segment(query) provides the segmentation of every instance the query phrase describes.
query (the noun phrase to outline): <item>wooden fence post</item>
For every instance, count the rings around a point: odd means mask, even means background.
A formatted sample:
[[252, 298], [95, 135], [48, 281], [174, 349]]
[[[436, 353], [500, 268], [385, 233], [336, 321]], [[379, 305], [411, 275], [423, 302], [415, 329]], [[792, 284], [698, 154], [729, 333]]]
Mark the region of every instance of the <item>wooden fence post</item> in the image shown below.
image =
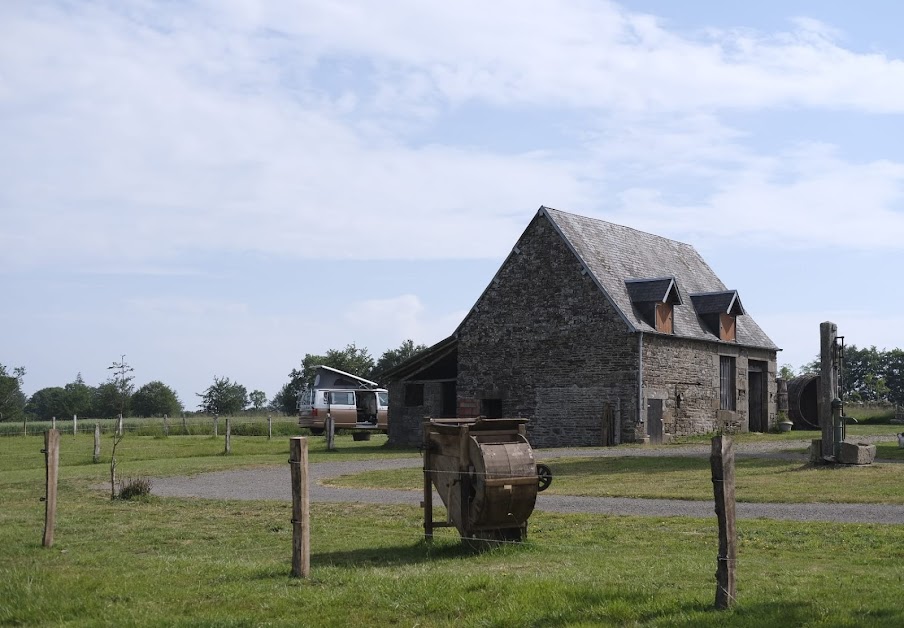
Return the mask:
[[187, 435], [188, 434], [186, 420], [184, 412], [182, 414], [182, 421], [183, 435]]
[[713, 437], [710, 459], [715, 503], [715, 510], [718, 519], [719, 543], [716, 578], [717, 582], [715, 607], [720, 610], [729, 608], [737, 601], [736, 578], [737, 536], [735, 521], [735, 510], [734, 451], [731, 437], [724, 435]]
[[164, 436], [168, 437], [169, 433], [168, 416], [167, 414], [164, 414], [163, 419], [163, 424]]
[[268, 440], [272, 440], [272, 415], [268, 415], [267, 422]]
[[432, 481], [432, 468], [433, 462], [430, 449], [429, 434], [429, 423], [425, 422], [422, 427], [423, 431], [423, 483], [424, 537], [425, 541], [430, 542], [433, 540], [433, 503], [432, 496], [433, 492]]
[[23, 417], [23, 436], [27, 436], [27, 415]]
[[94, 443], [93, 462], [96, 463], [100, 462], [101, 450], [101, 445], [100, 440], [101, 440], [99, 423], [95, 422], [94, 439]]
[[214, 437], [218, 437], [218, 416], [216, 413], [214, 417], [213, 428], [213, 433]]
[[56, 429], [56, 418], [54, 415], [52, 418], [52, 425], [51, 429]]
[[118, 414], [117, 432], [118, 436], [122, 437], [123, 433], [123, 418], [122, 414]]
[[60, 434], [55, 428], [45, 432], [45, 447], [43, 451], [45, 455], [46, 477], [45, 509], [45, 524], [42, 545], [49, 548], [53, 546], [57, 496], [57, 487], [59, 460], [59, 452]]
[[325, 426], [327, 449], [329, 451], [335, 450], [335, 422], [330, 413], [328, 413], [325, 422]]
[[73, 414], [73, 436], [75, 436], [77, 432], [77, 415]]
[[226, 417], [225, 422], [225, 444], [224, 455], [231, 455], [231, 430], [230, 417]]
[[310, 516], [308, 454], [307, 438], [303, 437], [290, 437], [290, 464], [292, 488], [292, 518], [293, 530], [292, 553], [292, 577], [308, 578], [310, 574]]

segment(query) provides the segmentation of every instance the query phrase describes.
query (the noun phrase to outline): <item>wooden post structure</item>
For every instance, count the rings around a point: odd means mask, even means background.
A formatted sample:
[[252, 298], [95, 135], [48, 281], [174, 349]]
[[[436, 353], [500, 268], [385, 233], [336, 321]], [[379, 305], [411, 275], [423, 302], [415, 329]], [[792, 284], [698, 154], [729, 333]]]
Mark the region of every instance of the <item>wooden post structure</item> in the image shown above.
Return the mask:
[[93, 462], [96, 463], [100, 462], [101, 450], [101, 437], [99, 423], [95, 423], [94, 437], [94, 441]]
[[27, 415], [23, 417], [23, 436], [27, 436]]
[[168, 417], [167, 414], [164, 414], [163, 419], [163, 424], [164, 436], [168, 437], [169, 433]]
[[267, 422], [268, 440], [272, 440], [272, 415], [268, 415]]
[[292, 488], [292, 520], [293, 530], [292, 553], [292, 570], [291, 575], [295, 577], [306, 578], [310, 577], [310, 515], [308, 453], [307, 439], [303, 437], [291, 437], [290, 442], [290, 464]]
[[187, 435], [187, 427], [186, 420], [184, 412], [182, 414], [182, 419], [183, 435]]
[[423, 480], [424, 540], [430, 542], [433, 538], [433, 505], [432, 498], [433, 494], [432, 485], [432, 478], [431, 474], [433, 462], [430, 452], [429, 433], [429, 422], [425, 422], [422, 427], [423, 431], [423, 455], [424, 463]]
[[73, 414], [73, 436], [75, 436], [77, 432], [77, 415]]
[[42, 545], [49, 548], [53, 546], [57, 496], [57, 487], [59, 463], [59, 454], [60, 434], [55, 428], [45, 432], [45, 446], [43, 451], [45, 454], [46, 476], [45, 511], [45, 524]]
[[124, 435], [123, 434], [123, 418], [122, 414], [119, 414], [118, 417], [117, 430], [117, 434], [120, 436]]
[[832, 400], [836, 397], [837, 377], [833, 359], [834, 355], [834, 347], [837, 334], [837, 325], [831, 322], [822, 322], [820, 326], [820, 350], [821, 364], [819, 386], [819, 393], [817, 406], [822, 438], [821, 455], [823, 459], [834, 456], [834, 430], [832, 412]]
[[734, 451], [731, 437], [724, 435], [713, 437], [710, 457], [715, 503], [715, 510], [718, 520], [719, 545], [716, 576], [717, 583], [715, 602], [716, 609], [721, 610], [730, 608], [735, 602], [737, 597], [736, 582], [737, 533], [735, 522], [735, 512]]
[[56, 418], [54, 415], [52, 418], [52, 425], [51, 429], [56, 429]]
[[328, 412], [325, 422], [325, 426], [327, 449], [329, 451], [335, 450], [335, 422], [330, 413]]
[[231, 455], [231, 430], [230, 417], [226, 417], [225, 422], [225, 442], [224, 455]]
[[213, 427], [213, 433], [214, 437], [218, 437], [218, 414], [215, 414], [214, 418]]

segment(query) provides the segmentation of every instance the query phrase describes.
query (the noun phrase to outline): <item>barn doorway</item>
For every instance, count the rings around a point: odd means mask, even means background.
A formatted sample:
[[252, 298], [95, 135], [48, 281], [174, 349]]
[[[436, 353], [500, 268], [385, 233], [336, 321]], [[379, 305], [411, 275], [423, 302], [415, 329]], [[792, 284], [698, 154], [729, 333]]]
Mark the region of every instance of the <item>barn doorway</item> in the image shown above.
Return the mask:
[[748, 366], [748, 385], [749, 389], [748, 400], [748, 428], [750, 432], [768, 432], [767, 402], [766, 377], [767, 366], [765, 362], [750, 360]]
[[649, 399], [647, 403], [647, 433], [651, 444], [661, 444], [663, 439], [663, 423], [662, 419], [663, 409], [663, 401], [660, 399]]

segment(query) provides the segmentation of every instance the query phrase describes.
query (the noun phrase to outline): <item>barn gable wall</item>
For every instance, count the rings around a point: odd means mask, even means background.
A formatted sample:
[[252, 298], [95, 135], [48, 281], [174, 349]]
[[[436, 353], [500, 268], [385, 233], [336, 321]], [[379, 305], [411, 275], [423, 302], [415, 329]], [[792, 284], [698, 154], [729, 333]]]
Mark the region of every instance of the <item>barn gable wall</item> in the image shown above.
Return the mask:
[[596, 445], [603, 442], [607, 410], [615, 419], [620, 443], [633, 441], [637, 410], [638, 340], [588, 275], [582, 274], [582, 265], [545, 217], [537, 215], [526, 230], [513, 251], [458, 331], [458, 416], [485, 415], [497, 399], [502, 416], [528, 418], [528, 439], [538, 447]]

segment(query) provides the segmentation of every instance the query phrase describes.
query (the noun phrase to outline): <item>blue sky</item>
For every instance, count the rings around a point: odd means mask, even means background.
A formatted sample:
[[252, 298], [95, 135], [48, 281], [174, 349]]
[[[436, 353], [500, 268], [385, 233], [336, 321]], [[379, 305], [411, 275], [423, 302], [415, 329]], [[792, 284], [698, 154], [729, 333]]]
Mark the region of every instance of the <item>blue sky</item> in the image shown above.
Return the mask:
[[80, 371], [89, 384], [99, 384], [122, 353], [134, 368], [137, 385], [158, 379], [174, 387], [189, 409], [216, 375], [274, 395], [303, 356], [354, 342], [376, 356], [407, 338], [430, 345], [454, 331], [540, 205], [608, 220], [693, 244], [781, 348], [779, 362], [799, 366], [818, 352], [818, 323], [833, 319], [849, 344], [904, 347], [904, 296], [894, 283], [904, 265], [904, 48], [899, 35], [901, 9], [888, 2], [568, 2], [310, 2], [231, 0], [184, 2], [13, 2], [0, 3], [0, 364], [26, 367], [25, 391], [71, 382]]

